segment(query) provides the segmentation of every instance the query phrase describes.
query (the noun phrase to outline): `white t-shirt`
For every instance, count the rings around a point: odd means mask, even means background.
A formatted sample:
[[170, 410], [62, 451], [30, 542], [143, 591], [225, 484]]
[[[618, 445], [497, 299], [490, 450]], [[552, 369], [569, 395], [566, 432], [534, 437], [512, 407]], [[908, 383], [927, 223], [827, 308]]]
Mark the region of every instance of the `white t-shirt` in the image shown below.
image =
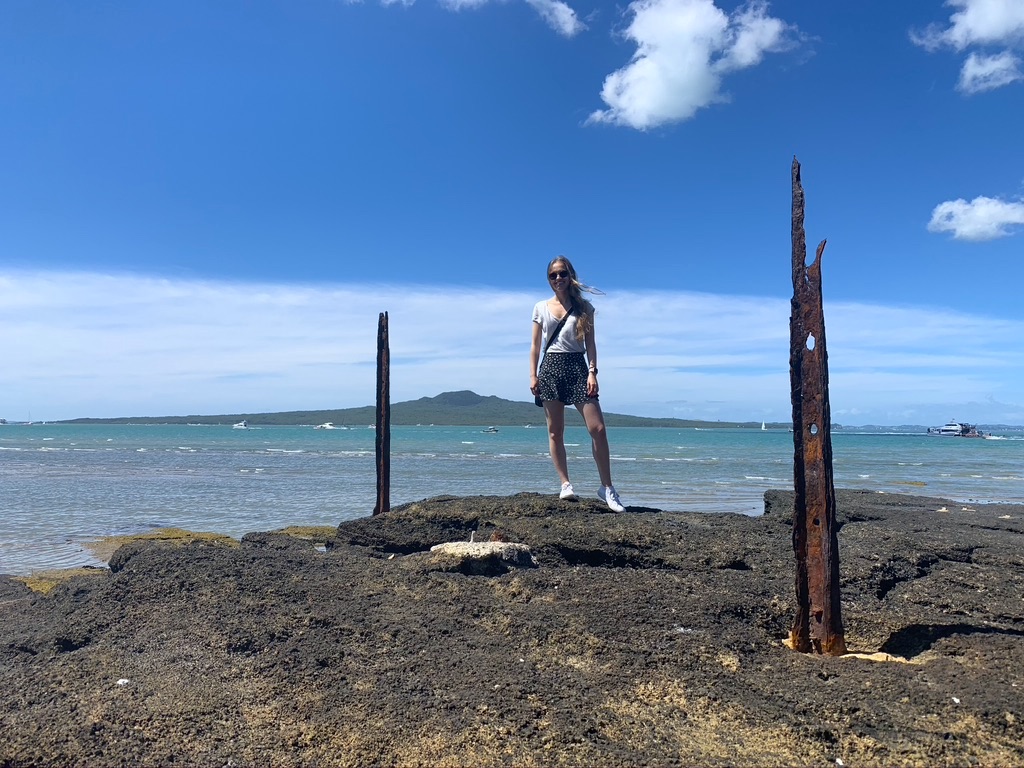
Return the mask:
[[[557, 338], [548, 349], [548, 352], [557, 353], [585, 353], [585, 343], [576, 339], [577, 313], [575, 310], [569, 317], [561, 329]], [[541, 324], [542, 340], [540, 351], [543, 355], [549, 336], [560, 322], [551, 312], [548, 306], [548, 299], [537, 302], [533, 310], [533, 322]]]

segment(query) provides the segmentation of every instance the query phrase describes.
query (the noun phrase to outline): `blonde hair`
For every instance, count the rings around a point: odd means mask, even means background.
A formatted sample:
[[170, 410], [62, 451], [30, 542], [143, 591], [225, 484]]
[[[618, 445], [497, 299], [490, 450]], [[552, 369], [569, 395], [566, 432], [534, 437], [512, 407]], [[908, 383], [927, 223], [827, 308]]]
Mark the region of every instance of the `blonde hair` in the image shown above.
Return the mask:
[[555, 265], [561, 263], [569, 274], [570, 282], [568, 293], [572, 309], [577, 316], [576, 327], [576, 337], [578, 341], [583, 342], [588, 334], [593, 330], [595, 310], [591, 302], [583, 297], [583, 292], [599, 295], [603, 292], [581, 282], [578, 278], [575, 268], [567, 257], [560, 255], [550, 261], [547, 267], [546, 276], [550, 274]]

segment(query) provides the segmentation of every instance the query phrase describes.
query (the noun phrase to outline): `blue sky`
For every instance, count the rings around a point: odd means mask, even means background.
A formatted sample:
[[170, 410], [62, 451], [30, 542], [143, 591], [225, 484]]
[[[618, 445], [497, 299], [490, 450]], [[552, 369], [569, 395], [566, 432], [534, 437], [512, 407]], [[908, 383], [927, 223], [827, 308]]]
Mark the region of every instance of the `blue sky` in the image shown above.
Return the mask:
[[809, 246], [828, 238], [823, 267], [833, 417], [840, 423], [1024, 422], [1024, 303], [1020, 299], [1024, 234], [1024, 2], [1012, 0], [829, 3], [654, 0], [621, 4], [551, 0], [349, 3], [333, 0], [95, 3], [5, 0], [0, 15], [0, 413], [9, 419], [268, 411], [365, 405], [372, 402], [377, 314], [390, 312], [394, 401], [460, 388], [527, 401], [529, 310], [547, 291], [543, 268], [556, 253], [569, 254], [584, 279], [606, 293], [596, 298], [604, 407], [615, 412], [714, 419], [789, 419], [790, 164], [795, 154], [803, 164]]

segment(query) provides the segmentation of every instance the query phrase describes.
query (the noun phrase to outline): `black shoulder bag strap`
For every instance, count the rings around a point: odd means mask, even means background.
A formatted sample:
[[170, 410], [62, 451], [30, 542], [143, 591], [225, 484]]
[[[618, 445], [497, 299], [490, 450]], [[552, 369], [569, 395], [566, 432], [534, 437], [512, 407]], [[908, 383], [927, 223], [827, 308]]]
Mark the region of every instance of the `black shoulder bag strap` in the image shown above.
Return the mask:
[[573, 307], [570, 308], [559, 322], [546, 343], [544, 350], [545, 355], [550, 347], [557, 338], [573, 310]]

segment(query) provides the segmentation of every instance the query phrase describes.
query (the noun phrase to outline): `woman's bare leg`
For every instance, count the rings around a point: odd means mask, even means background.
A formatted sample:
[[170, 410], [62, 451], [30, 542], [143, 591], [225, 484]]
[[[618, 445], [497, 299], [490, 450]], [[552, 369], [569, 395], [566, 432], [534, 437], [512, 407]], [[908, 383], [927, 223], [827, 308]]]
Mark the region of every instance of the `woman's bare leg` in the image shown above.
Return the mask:
[[602, 486], [611, 486], [612, 482], [610, 466], [610, 452], [603, 415], [599, 403], [595, 400], [589, 400], [576, 406], [583, 417], [592, 440], [592, 452], [599, 474]]
[[564, 416], [565, 404], [559, 401], [544, 401], [544, 408], [547, 419], [549, 438], [549, 452], [561, 483], [570, 482], [567, 467], [567, 461], [564, 440]]

